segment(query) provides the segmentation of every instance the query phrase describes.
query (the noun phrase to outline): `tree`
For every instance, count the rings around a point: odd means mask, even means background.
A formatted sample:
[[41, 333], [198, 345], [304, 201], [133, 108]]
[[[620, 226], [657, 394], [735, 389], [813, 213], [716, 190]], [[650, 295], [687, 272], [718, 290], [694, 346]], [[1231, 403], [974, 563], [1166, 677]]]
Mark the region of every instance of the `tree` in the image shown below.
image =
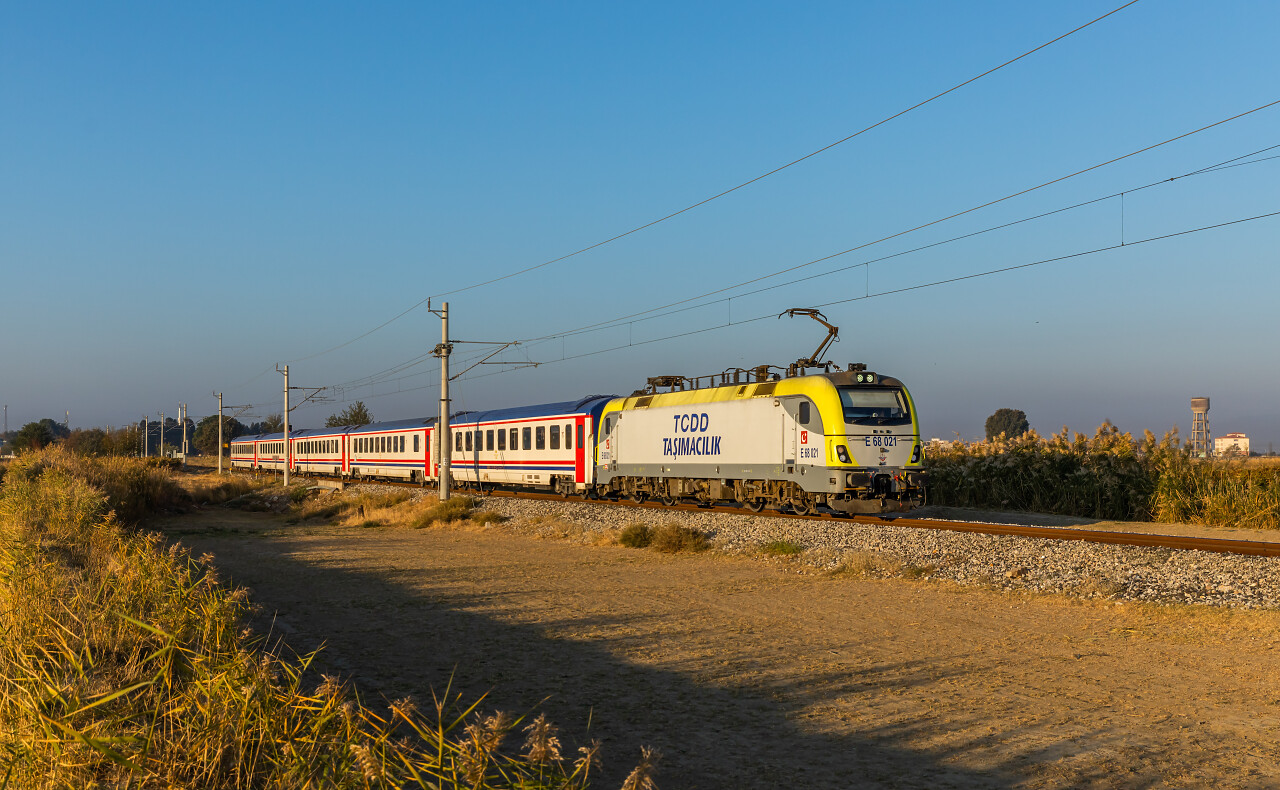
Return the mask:
[[[213, 455], [218, 452], [218, 415], [211, 415], [200, 420], [195, 429], [192, 441], [194, 445], [202, 454]], [[224, 443], [230, 442], [234, 438], [242, 435], [247, 431], [246, 427], [235, 418], [225, 415], [222, 419], [223, 439]], [[225, 447], [222, 454], [227, 455]]]
[[986, 420], [985, 425], [986, 439], [991, 440], [1002, 434], [1010, 438], [1020, 436], [1028, 431], [1030, 427], [1025, 412], [1017, 409], [1000, 408]]
[[259, 433], [267, 434], [272, 433], [282, 432], [284, 425], [282, 414], [273, 414], [267, 416], [263, 421], [257, 424], [259, 428]]
[[326, 421], [325, 427], [345, 427], [365, 425], [374, 422], [374, 418], [368, 410], [363, 401], [356, 401], [341, 412], [330, 416]]
[[41, 449], [52, 443], [54, 439], [54, 435], [48, 424], [53, 421], [45, 419], [41, 421], [28, 423], [21, 428], [10, 442], [14, 452], [22, 452]]
[[107, 432], [99, 428], [92, 428], [88, 429], [74, 429], [63, 442], [65, 448], [82, 455], [100, 456], [109, 454], [109, 445]]

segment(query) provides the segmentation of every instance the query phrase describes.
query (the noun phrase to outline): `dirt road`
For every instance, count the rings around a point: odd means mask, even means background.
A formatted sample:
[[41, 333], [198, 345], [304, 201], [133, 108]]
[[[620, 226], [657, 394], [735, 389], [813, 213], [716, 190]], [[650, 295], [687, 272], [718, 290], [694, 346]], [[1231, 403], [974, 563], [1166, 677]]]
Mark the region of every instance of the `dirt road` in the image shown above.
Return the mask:
[[425, 698], [450, 682], [469, 699], [489, 691], [488, 705], [519, 713], [541, 704], [571, 744], [598, 736], [605, 744], [606, 775], [597, 787], [616, 787], [646, 743], [662, 750], [661, 788], [1037, 788], [1276, 787], [1280, 779], [1280, 613], [1083, 602], [1048, 596], [1017, 595], [902, 580], [873, 580], [800, 572], [754, 560], [713, 555], [667, 555], [618, 547], [591, 547], [489, 531], [290, 527], [268, 515], [213, 510], [160, 525], [198, 552], [209, 551], [234, 583], [245, 585], [295, 651], [326, 645], [321, 665], [353, 678], [365, 693]]

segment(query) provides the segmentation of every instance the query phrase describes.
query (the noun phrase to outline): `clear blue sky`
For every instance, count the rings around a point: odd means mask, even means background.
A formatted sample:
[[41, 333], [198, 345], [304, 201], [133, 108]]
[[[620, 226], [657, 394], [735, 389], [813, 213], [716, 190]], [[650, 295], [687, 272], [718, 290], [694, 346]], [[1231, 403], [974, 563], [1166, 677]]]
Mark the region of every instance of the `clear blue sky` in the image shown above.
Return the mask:
[[[277, 362], [290, 362], [295, 385], [350, 383], [426, 353], [439, 338], [439, 322], [420, 308], [343, 350], [303, 359], [364, 332], [426, 297], [552, 259], [670, 213], [829, 144], [1119, 6], [1119, 1], [1064, 3], [657, 3], [635, 4], [9, 3], [0, 8], [0, 392], [12, 427], [71, 409], [73, 426], [118, 424], [189, 402], [193, 417], [215, 409], [214, 390], [258, 416], [280, 409]], [[1096, 25], [886, 125], [680, 217], [528, 275], [451, 296], [456, 338], [485, 341], [536, 337], [659, 306], [854, 247], [1128, 153], [1280, 98], [1280, 4], [1144, 0]], [[1106, 417], [1128, 430], [1189, 428], [1189, 397], [1210, 395], [1213, 432], [1247, 431], [1259, 450], [1280, 441], [1276, 321], [1278, 217], [962, 282], [831, 306], [826, 312], [842, 331], [832, 356], [900, 377], [913, 389], [927, 436], [975, 436], [996, 407], [1024, 408], [1037, 429], [1092, 429]], [[633, 390], [652, 374], [705, 374], [735, 365], [784, 364], [814, 349], [822, 331], [808, 321], [771, 319], [562, 362], [565, 357], [743, 319], [1118, 244], [1121, 201], [1114, 199], [1035, 222], [664, 318], [529, 346], [503, 356], [553, 364], [458, 382], [457, 406], [472, 409]], [[1280, 143], [1280, 105], [1031, 194], [801, 271], [816, 274], [1186, 173]], [[1280, 210], [1280, 159], [1178, 180], [1124, 198], [1126, 242]], [[434, 413], [437, 375], [429, 359], [373, 387], [349, 387], [293, 416], [310, 426], [359, 397], [383, 420]]]

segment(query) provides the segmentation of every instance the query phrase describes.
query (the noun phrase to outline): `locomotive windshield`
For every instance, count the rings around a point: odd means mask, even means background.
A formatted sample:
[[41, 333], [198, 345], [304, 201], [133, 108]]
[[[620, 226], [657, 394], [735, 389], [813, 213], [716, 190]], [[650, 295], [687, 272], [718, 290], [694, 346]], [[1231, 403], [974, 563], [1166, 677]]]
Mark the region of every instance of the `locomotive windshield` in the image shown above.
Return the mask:
[[869, 425], [905, 424], [910, 422], [910, 413], [901, 391], [896, 389], [856, 387], [839, 387], [845, 422], [850, 424]]

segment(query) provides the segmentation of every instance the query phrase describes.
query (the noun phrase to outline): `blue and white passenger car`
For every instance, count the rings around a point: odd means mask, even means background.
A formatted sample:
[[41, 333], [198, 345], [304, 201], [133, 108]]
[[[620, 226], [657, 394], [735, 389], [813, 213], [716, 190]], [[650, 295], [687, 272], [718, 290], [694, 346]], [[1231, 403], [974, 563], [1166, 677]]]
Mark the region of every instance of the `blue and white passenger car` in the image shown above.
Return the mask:
[[351, 477], [393, 478], [419, 482], [435, 477], [435, 467], [432, 457], [432, 440], [436, 418], [417, 418], [408, 420], [374, 423], [344, 430], [346, 443], [345, 466], [339, 473]]
[[609, 397], [590, 397], [581, 400], [479, 412], [462, 412], [451, 418], [451, 464], [454, 481], [464, 483], [545, 487], [566, 494], [587, 490], [594, 483], [594, 460], [595, 428]]

